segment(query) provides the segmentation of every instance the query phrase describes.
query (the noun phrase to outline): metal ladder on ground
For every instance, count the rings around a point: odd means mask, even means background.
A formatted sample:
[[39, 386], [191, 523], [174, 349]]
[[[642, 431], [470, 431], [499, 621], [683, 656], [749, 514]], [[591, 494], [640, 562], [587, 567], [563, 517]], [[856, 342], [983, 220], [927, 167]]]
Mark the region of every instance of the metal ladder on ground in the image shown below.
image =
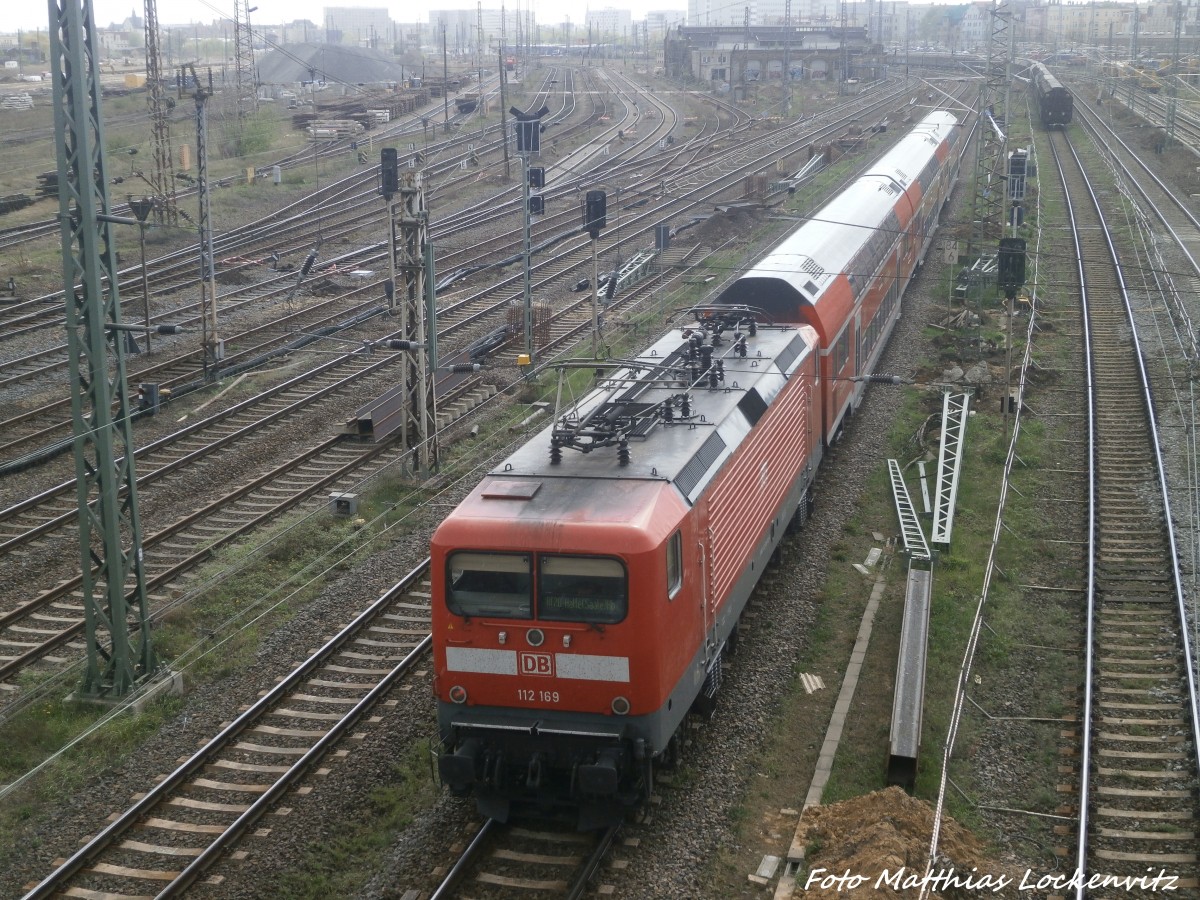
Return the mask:
[[936, 549], [948, 549], [950, 544], [956, 498], [961, 469], [970, 397], [968, 393], [953, 394], [947, 391], [944, 395], [942, 423], [942, 436], [938, 462], [930, 538], [930, 542]]
[[932, 561], [932, 555], [913, 505], [898, 462], [894, 459], [887, 459], [894, 500], [900, 523], [904, 550], [916, 567], [928, 567]]

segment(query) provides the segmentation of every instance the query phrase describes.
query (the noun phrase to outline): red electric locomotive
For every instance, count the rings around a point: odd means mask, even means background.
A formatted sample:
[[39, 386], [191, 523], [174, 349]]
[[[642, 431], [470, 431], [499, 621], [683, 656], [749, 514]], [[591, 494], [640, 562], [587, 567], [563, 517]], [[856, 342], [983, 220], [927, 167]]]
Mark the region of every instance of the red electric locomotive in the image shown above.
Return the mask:
[[673, 759], [679, 726], [691, 709], [711, 703], [720, 683], [722, 655], [736, 638], [738, 620], [753, 588], [789, 524], [807, 517], [811, 486], [824, 451], [862, 392], [855, 375], [869, 374], [899, 312], [899, 295], [923, 254], [954, 175], [957, 123], [948, 113], [933, 113], [868, 172], [726, 291], [717, 306], [697, 311], [697, 324], [672, 331], [634, 359], [617, 362], [582, 401], [557, 410], [552, 424], [493, 471], [443, 522], [432, 539], [433, 647], [443, 780], [456, 794], [474, 794], [482, 814], [505, 821], [514, 802], [545, 812], [568, 807], [584, 828], [611, 823], [650, 794], [654, 766]]
[[698, 698], [711, 699], [719, 684], [721, 660], [748, 596], [792, 518], [807, 513], [807, 493], [820, 456], [816, 390], [816, 333], [809, 327], [762, 325], [745, 310], [730, 308], [703, 315], [695, 326], [672, 331], [636, 358], [622, 363], [581, 403], [557, 414], [553, 423], [491, 473], [439, 527], [432, 541], [434, 663], [441, 736], [446, 750], [438, 762], [442, 778], [455, 792], [474, 791], [482, 813], [504, 821], [512, 801], [579, 809], [581, 827], [604, 824], [648, 794], [653, 762], [670, 753], [678, 727]]

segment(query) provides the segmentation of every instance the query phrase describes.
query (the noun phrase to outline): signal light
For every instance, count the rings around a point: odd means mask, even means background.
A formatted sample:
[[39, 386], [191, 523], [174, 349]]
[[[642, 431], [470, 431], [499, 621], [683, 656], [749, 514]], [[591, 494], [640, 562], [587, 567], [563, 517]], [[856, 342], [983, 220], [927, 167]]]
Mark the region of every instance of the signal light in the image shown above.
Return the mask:
[[598, 238], [600, 230], [606, 227], [606, 193], [601, 190], [588, 191], [585, 197], [584, 227], [591, 235], [593, 239]]
[[540, 195], [533, 195], [529, 197], [528, 206], [530, 215], [542, 215], [544, 212], [544, 198]]
[[525, 153], [536, 154], [540, 153], [540, 137], [541, 131], [537, 119], [518, 121], [514, 123], [518, 153]]
[[385, 148], [381, 149], [380, 161], [381, 171], [381, 188], [383, 196], [389, 201], [399, 190], [398, 157], [396, 148]]
[[1005, 291], [1007, 297], [1014, 297], [1017, 289], [1025, 283], [1026, 241], [1022, 238], [1001, 238], [998, 257], [998, 283]]
[[545, 168], [541, 166], [537, 166], [528, 168], [528, 182], [530, 187], [540, 189], [545, 187]]

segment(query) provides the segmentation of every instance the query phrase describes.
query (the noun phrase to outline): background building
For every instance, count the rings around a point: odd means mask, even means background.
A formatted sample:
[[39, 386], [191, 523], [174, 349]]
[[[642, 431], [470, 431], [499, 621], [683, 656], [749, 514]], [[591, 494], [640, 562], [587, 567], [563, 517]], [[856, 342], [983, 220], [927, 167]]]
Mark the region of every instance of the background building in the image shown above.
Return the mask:
[[597, 10], [589, 9], [586, 14], [585, 25], [591, 32], [595, 41], [600, 42], [612, 41], [630, 33], [632, 29], [632, 13], [627, 9], [620, 9], [607, 7]]
[[392, 23], [386, 8], [355, 7], [324, 7], [323, 14], [324, 40], [329, 43], [347, 43], [355, 46], [377, 48], [390, 46], [392, 35]]

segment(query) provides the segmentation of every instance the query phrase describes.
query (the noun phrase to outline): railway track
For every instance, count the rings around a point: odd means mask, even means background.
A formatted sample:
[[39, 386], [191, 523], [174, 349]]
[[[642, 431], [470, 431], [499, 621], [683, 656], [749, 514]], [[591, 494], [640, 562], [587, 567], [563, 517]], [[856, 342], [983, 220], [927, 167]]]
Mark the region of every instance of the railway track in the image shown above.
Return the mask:
[[[229, 415], [211, 419], [138, 451], [139, 487], [157, 482], [248, 436], [257, 437], [286, 416], [294, 416], [317, 400], [385, 367], [384, 360], [367, 365], [367, 357], [351, 354], [338, 365], [327, 364], [314, 370], [311, 384], [305, 376], [232, 409]], [[78, 599], [73, 596], [79, 582], [68, 578], [31, 599], [12, 606], [0, 620], [0, 656], [4, 656], [0, 677], [10, 679], [34, 662], [73, 639], [78, 633]], [[68, 481], [0, 512], [0, 553], [21, 552], [36, 541], [43, 545], [54, 533], [74, 527], [73, 482]], [[439, 312], [439, 340], [487, 317], [509, 309], [512, 279], [460, 302], [451, 302]], [[179, 575], [180, 566], [169, 562], [169, 540], [186, 548], [187, 564], [194, 565], [207, 555], [194, 550], [197, 542], [172, 539], [174, 524], [145, 539], [151, 560], [162, 552], [162, 572], [151, 570], [150, 589], [161, 593], [172, 578]], [[590, 300], [579, 300], [558, 314], [552, 325], [546, 351], [587, 331], [590, 317]], [[796, 138], [775, 133], [748, 149], [752, 167]], [[740, 176], [735, 168], [732, 173], [716, 173], [700, 188], [701, 200]], [[201, 535], [242, 533], [225, 521], [219, 526], [196, 526]], [[243, 516], [223, 512], [220, 501], [204, 512], [221, 520], [240, 521]], [[575, 257], [573, 265], [584, 263], [587, 241], [559, 257]], [[272, 506], [272, 516], [310, 494], [301, 493], [291, 502]], [[539, 287], [568, 270], [555, 265]], [[648, 221], [655, 221], [658, 210], [647, 214]], [[285, 463], [276, 478], [291, 470]], [[320, 377], [331, 383], [323, 388]]]
[[474, 896], [484, 890], [490, 898], [564, 897], [575, 900], [585, 895], [602, 863], [613, 849], [620, 829], [615, 827], [600, 832], [580, 833], [566, 826], [556, 827], [542, 821], [528, 827], [500, 824], [489, 818], [466, 840], [466, 845], [441, 882], [429, 895], [430, 900], [448, 900], [453, 897]]
[[[1089, 353], [1090, 522], [1087, 597], [1089, 613], [1076, 858], [1082, 873], [1137, 878], [1163, 871], [1194, 889], [1200, 872], [1194, 826], [1200, 819], [1195, 682], [1191, 672], [1178, 560], [1171, 530], [1164, 471], [1148, 383], [1118, 254], [1081, 161], [1062, 134], [1053, 135], [1051, 145], [1072, 214], [1084, 308], [1084, 341]], [[1128, 896], [1111, 885], [1087, 891], [1090, 897]]]
[[[160, 614], [175, 598], [177, 581], [220, 550], [303, 503], [359, 484], [382, 469], [400, 467], [409, 451], [393, 442], [357, 443], [340, 434], [325, 438], [155, 531], [147, 531], [143, 539], [145, 583], [153, 614]], [[324, 378], [301, 378], [289, 387], [207, 421], [139, 451], [139, 491], [153, 484], [165, 490], [172, 479], [251, 436], [261, 438], [321, 400], [333, 399], [362, 379], [386, 371], [398, 361], [394, 355], [385, 359], [353, 358], [328, 365]], [[0, 709], [22, 697], [15, 683], [22, 673], [60, 669], [82, 649], [73, 643], [83, 633], [82, 575], [72, 575], [3, 610], [0, 620]], [[72, 500], [73, 486], [69, 482], [4, 512], [3, 526], [9, 534], [0, 549], [5, 554], [39, 553], [64, 541], [63, 532], [73, 530], [79, 516]], [[470, 380], [444, 391], [444, 409], [459, 405], [458, 418], [492, 393]]]
[[[616, 244], [650, 232], [659, 216], [678, 215], [716, 195], [711, 185], [732, 186], [747, 167], [764, 164], [772, 154], [788, 153], [806, 141], [836, 131], [836, 124], [809, 134], [781, 130], [745, 140], [722, 166], [714, 161], [684, 180], [674, 179], [675, 200], [660, 195], [651, 205], [651, 188], [634, 188], [633, 194], [646, 189], [647, 193], [626, 216], [623, 229], [617, 212]], [[8, 466], [20, 465], [32, 440], [67, 442], [70, 423], [65, 418], [70, 398], [63, 398], [16, 415], [4, 424], [4, 432], [14, 436], [0, 447], [0, 453], [9, 453]], [[292, 339], [288, 330], [300, 327], [310, 330], [326, 327], [328, 318], [313, 319], [309, 311], [295, 311], [267, 329], [259, 328], [226, 338], [230, 346], [242, 347], [239, 358], [257, 358]], [[168, 363], [158, 363], [130, 372], [130, 382], [152, 381], [173, 389], [194, 379], [189, 376], [199, 364], [200, 354], [198, 350]], [[251, 306], [295, 289], [295, 278], [288, 273], [241, 291], [229, 291], [218, 297], [223, 309], [231, 310], [240, 305]], [[576, 239], [568, 253], [560, 251], [534, 268], [540, 274], [538, 289], [549, 284], [555, 278], [585, 264], [590, 253], [588, 242]], [[32, 374], [44, 375], [64, 367], [57, 347], [13, 361], [8, 369], [11, 373], [0, 385], [16, 382]], [[387, 252], [376, 243], [336, 258], [343, 265], [384, 265]], [[655, 144], [661, 128], [670, 128], [670, 113], [665, 104], [654, 102], [659, 111], [652, 130], [631, 144], [628, 153]], [[540, 234], [576, 227], [574, 208], [547, 217]], [[479, 219], [474, 209], [450, 217], [438, 230], [443, 236]], [[352, 292], [369, 297], [382, 295], [383, 280], [376, 277]], [[666, 165], [684, 153], [694, 158], [701, 150], [682, 148], [661, 164]], [[499, 291], [520, 279], [514, 274], [491, 285]], [[600, 245], [608, 253], [614, 245], [611, 229]], [[174, 322], [186, 326], [199, 320], [175, 315]], [[469, 256], [469, 251], [451, 254], [444, 260], [453, 265], [455, 256]], [[656, 170], [648, 172], [650, 185], [656, 185]], [[574, 195], [571, 181], [561, 189]], [[849, 117], [865, 107], [851, 106]], [[237, 358], [230, 358], [225, 366], [237, 366]], [[495, 203], [487, 211], [495, 216]], [[35, 452], [35, 460], [45, 455]]]
[[[408, 451], [391, 443], [358, 444], [337, 435], [320, 442], [157, 531], [147, 531], [144, 538], [146, 591], [156, 616], [174, 600], [173, 584], [224, 546], [273, 521], [301, 503], [359, 483], [380, 470], [400, 465]], [[402, 358], [398, 354], [371, 356], [352, 354], [325, 364], [320, 378], [309, 373], [137, 451], [139, 491], [154, 484], [164, 491], [173, 478], [250, 437], [260, 439], [281, 424], [307, 411], [315, 403], [336, 398], [359, 381], [385, 373]], [[71, 576], [0, 612], [0, 710], [23, 699], [15, 684], [24, 672], [60, 669], [82, 649], [76, 642], [84, 627], [80, 576]], [[0, 512], [0, 555], [40, 554], [62, 542], [78, 520], [71, 481]], [[560, 353], [590, 332], [591, 300], [580, 299], [552, 318], [541, 353]], [[473, 379], [461, 382], [451, 373], [440, 393], [442, 411], [457, 410], [443, 428], [485, 401], [495, 391]], [[641, 283], [609, 307], [613, 315], [685, 274], [684, 257], [675, 266]], [[456, 327], [465, 328], [479, 316], [460, 317]]]
[[[349, 239], [364, 227], [380, 227], [383, 210], [378, 198], [376, 169], [349, 176], [281, 210], [217, 238], [220, 278], [240, 278], [249, 273], [250, 284], [220, 291], [217, 300], [222, 318], [249, 304], [295, 294], [301, 281], [292, 270], [262, 275], [270, 257], [311, 252], [315, 240], [329, 242]], [[55, 322], [61, 302], [61, 291], [0, 309], [8, 326], [0, 329], [0, 338], [14, 337]], [[152, 297], [172, 297], [196, 284], [194, 246], [153, 261]], [[65, 369], [64, 344], [18, 357], [0, 364], [0, 387]], [[509, 201], [498, 207], [493, 199], [458, 212], [439, 222], [434, 237], [442, 240], [455, 230], [492, 219], [512, 205]], [[376, 242], [319, 262], [313, 269], [313, 275], [381, 261], [385, 256], [385, 244]], [[448, 157], [424, 166], [426, 176], [440, 176], [439, 184], [450, 187], [463, 180], [450, 174], [459, 170], [459, 155], [468, 153], [469, 140], [458, 136], [445, 143]], [[187, 305], [155, 313], [150, 320], [152, 324], [194, 325], [200, 321], [195, 306]], [[136, 267], [122, 272], [127, 303], [140, 306], [140, 273]], [[566, 93], [561, 108], [550, 118], [565, 119], [575, 108], [573, 96]], [[587, 121], [599, 117], [604, 108], [594, 106]], [[134, 319], [142, 319], [140, 307]], [[568, 130], [587, 126], [584, 122]], [[623, 123], [614, 122], [613, 131]]]
[[[383, 281], [376, 278], [344, 292], [341, 296], [314, 304], [306, 301], [304, 309], [285, 308], [282, 316], [269, 324], [226, 335], [227, 346], [239, 348], [224, 360], [224, 369], [234, 371], [247, 360], [259, 358], [296, 339], [298, 332], [311, 332], [330, 327], [337, 316], [339, 304], [344, 310], [342, 320], [364, 313], [383, 297]], [[35, 409], [17, 413], [0, 425], [6, 440], [0, 441], [0, 466], [20, 467], [23, 456], [33, 441], [66, 443], [70, 435], [69, 396], [56, 401], [40, 402]], [[264, 303], [283, 303], [295, 293], [300, 284], [295, 273], [281, 272], [240, 288], [224, 291], [217, 296], [223, 317], [243, 308], [251, 310]], [[139, 365], [138, 357], [131, 357], [130, 382], [155, 382], [172, 389], [194, 382], [202, 357], [200, 350], [189, 350], [166, 359]], [[0, 389], [22, 381], [65, 373], [64, 347], [59, 346], [23, 355], [0, 365]], [[345, 271], [359, 265], [386, 262], [386, 250], [382, 244], [369, 244], [324, 261], [314, 275], [331, 267]], [[159, 322], [166, 320], [184, 328], [198, 326], [199, 316], [193, 312], [176, 310], [153, 317]], [[443, 237], [469, 218], [470, 212], [457, 214], [440, 226]], [[378, 220], [379, 202], [372, 194], [369, 204]], [[450, 260], [469, 251], [450, 252]], [[303, 217], [311, 228], [311, 215]]]
[[[311, 195], [253, 222], [214, 238], [214, 253], [221, 277], [237, 276], [273, 254], [283, 258], [306, 253], [322, 240], [330, 242], [355, 233], [359, 228], [380, 222], [381, 210], [377, 195], [378, 168], [373, 166], [315, 190]], [[0, 339], [8, 339], [61, 323], [62, 290], [0, 307]], [[150, 277], [152, 299], [173, 297], [197, 284], [198, 247], [190, 246], [152, 261]], [[435, 146], [434, 158], [421, 167], [427, 178], [438, 177], [447, 182], [447, 188], [465, 179], [457, 174], [463, 161], [497, 149], [499, 142], [476, 146], [472, 135], [456, 135]], [[120, 271], [120, 290], [130, 314], [140, 306], [140, 266], [131, 266]], [[573, 95], [564, 93], [560, 107], [547, 119], [551, 121], [565, 120], [574, 109]], [[539, 102], [550, 97], [550, 85], [555, 82], [552, 69], [537, 96]], [[402, 167], [419, 154], [416, 150], [398, 154]], [[282, 273], [274, 278], [286, 281], [288, 277]]]
[[382, 596], [222, 731], [153, 787], [26, 894], [27, 900], [56, 896], [174, 896], [186, 891], [287, 794], [315, 777], [335, 749], [399, 683], [425, 678], [415, 670], [429, 650], [429, 588], [426, 566], [420, 566]]
[[[274, 320], [230, 335], [225, 365], [228, 372], [237, 373], [245, 367], [251, 367], [321, 334], [347, 332], [385, 314], [377, 287], [372, 284], [349, 290], [334, 297], [305, 305], [301, 310], [283, 306], [280, 316]], [[18, 471], [51, 457], [48, 452], [42, 453], [38, 449], [61, 450], [71, 442], [70, 396], [41, 402], [32, 409], [16, 412], [0, 424], [0, 472]], [[127, 381], [131, 384], [152, 382], [181, 396], [186, 389], [204, 386], [200, 375], [201, 351], [184, 349], [162, 359], [141, 364], [136, 356], [128, 369]]]
[[1166, 291], [1172, 315], [1178, 324], [1178, 329], [1192, 358], [1200, 357], [1200, 347], [1193, 324], [1200, 316], [1200, 309], [1192, 299], [1200, 296], [1200, 218], [1193, 213], [1186, 200], [1178, 196], [1130, 146], [1089, 105], [1077, 101], [1075, 107], [1078, 117], [1114, 167], [1123, 186], [1133, 196], [1142, 198], [1139, 203], [1148, 207], [1172, 239], [1161, 243], [1168, 257], [1161, 273], [1155, 274], [1174, 289]]
[[[267, 177], [276, 165], [283, 171], [313, 165], [314, 156], [323, 161], [355, 153], [352, 139], [315, 141], [266, 165], [257, 168], [257, 177]], [[31, 241], [57, 236], [60, 228], [57, 218], [44, 220], [0, 229], [0, 251]], [[400, 140], [420, 133], [422, 116], [430, 116], [435, 106], [440, 111], [441, 103], [433, 103], [423, 113], [413, 113], [371, 133], [373, 142]], [[471, 137], [460, 132], [445, 141], [436, 143], [434, 150], [458, 142], [467, 143]], [[240, 180], [240, 174], [212, 180], [213, 188], [226, 187]], [[195, 196], [196, 188], [178, 185], [176, 196], [180, 200]], [[128, 217], [133, 215], [127, 204], [118, 203], [113, 205], [113, 214]], [[483, 91], [494, 98], [498, 93], [498, 89], [484, 86]], [[175, 121], [177, 125], [190, 121], [190, 114], [185, 114]], [[457, 114], [450, 119], [456, 126], [462, 123], [461, 116]], [[140, 113], [126, 119], [144, 121], [144, 114]], [[487, 132], [498, 132], [500, 125], [488, 125]], [[53, 128], [44, 130], [53, 140]]]

